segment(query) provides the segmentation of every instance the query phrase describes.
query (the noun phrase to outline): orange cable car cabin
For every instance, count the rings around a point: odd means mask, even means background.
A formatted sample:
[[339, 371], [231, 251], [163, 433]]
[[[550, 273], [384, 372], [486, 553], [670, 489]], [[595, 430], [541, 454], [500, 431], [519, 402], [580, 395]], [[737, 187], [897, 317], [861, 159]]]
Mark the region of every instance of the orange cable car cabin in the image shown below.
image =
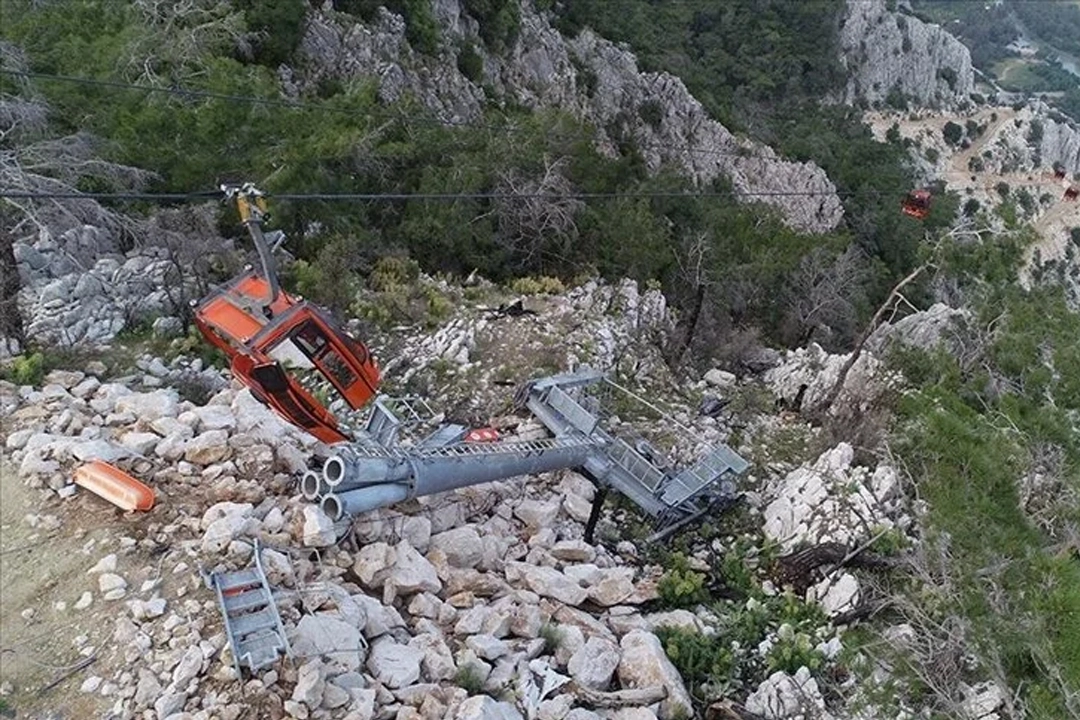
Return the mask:
[[256, 398], [273, 409], [290, 422], [323, 441], [331, 444], [348, 440], [332, 413], [288, 369], [287, 362], [315, 372], [353, 409], [360, 409], [376, 394], [380, 380], [379, 371], [368, 349], [338, 326], [322, 308], [279, 289], [260, 228], [261, 206], [249, 202], [257, 191], [246, 187], [238, 193], [238, 202], [264, 265], [262, 275], [251, 269], [205, 297], [195, 308], [195, 323], [207, 340], [227, 355], [233, 374], [250, 389]]
[[932, 202], [932, 195], [929, 190], [921, 189], [910, 192], [905, 198], [902, 205], [902, 212], [905, 214], [920, 220], [926, 218], [929, 214]]

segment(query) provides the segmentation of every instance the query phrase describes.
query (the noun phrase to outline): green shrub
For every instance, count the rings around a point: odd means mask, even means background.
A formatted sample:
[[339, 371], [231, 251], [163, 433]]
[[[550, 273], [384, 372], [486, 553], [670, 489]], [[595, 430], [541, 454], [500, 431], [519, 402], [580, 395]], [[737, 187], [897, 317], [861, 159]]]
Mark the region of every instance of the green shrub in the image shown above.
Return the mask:
[[504, 51], [514, 43], [520, 30], [520, 10], [517, 0], [464, 0], [463, 4], [467, 12], [478, 21], [480, 36], [488, 47], [496, 51]]
[[392, 291], [404, 286], [411, 285], [419, 279], [420, 273], [420, 267], [418, 263], [407, 256], [395, 255], [389, 255], [381, 258], [377, 261], [368, 278], [369, 287], [378, 292]]
[[639, 106], [638, 111], [640, 118], [647, 124], [655, 130], [660, 128], [664, 115], [663, 104], [657, 100], [647, 100]]
[[539, 637], [544, 640], [544, 654], [551, 654], [558, 650], [563, 641], [563, 632], [557, 624], [549, 622], [542, 625], [539, 632]]
[[806, 667], [813, 672], [818, 670], [825, 664], [825, 656], [814, 648], [814, 643], [810, 635], [804, 632], [796, 632], [790, 625], [784, 624], [777, 630], [777, 639], [766, 655], [766, 664], [768, 672], [783, 671], [793, 675], [800, 667]]
[[729, 643], [717, 635], [709, 636], [696, 632], [673, 627], [659, 627], [655, 631], [669, 660], [674, 664], [684, 681], [696, 696], [700, 695], [698, 688], [706, 684], [726, 684], [735, 673], [738, 661]]
[[671, 559], [672, 566], [661, 578], [658, 584], [658, 591], [661, 600], [666, 607], [674, 608], [695, 606], [708, 599], [708, 593], [705, 587], [706, 576], [702, 573], [692, 570], [685, 555], [676, 552]]
[[36, 386], [42, 382], [46, 369], [45, 357], [39, 352], [35, 352], [29, 355], [21, 355], [14, 358], [5, 374], [7, 380], [19, 386], [27, 385]]
[[960, 125], [952, 121], [948, 121], [943, 128], [943, 137], [948, 143], [955, 146], [959, 144], [964, 135], [964, 128]]
[[238, 4], [243, 10], [248, 29], [255, 33], [254, 50], [254, 57], [257, 62], [275, 69], [281, 64], [289, 62], [301, 40], [306, 26], [305, 19], [307, 3], [303, 0], [239, 0]]
[[524, 277], [515, 279], [511, 284], [510, 289], [515, 293], [523, 295], [534, 295], [557, 294], [563, 293], [566, 289], [562, 281], [557, 278], [546, 276], [541, 276], [537, 277]]
[[483, 693], [484, 680], [479, 668], [473, 664], [466, 664], [458, 667], [454, 677], [454, 683], [459, 687], [465, 690], [470, 696]]
[[955, 90], [958, 77], [957, 73], [953, 68], [945, 67], [938, 70], [938, 76], [946, 81], [950, 89]]
[[480, 84], [483, 80], [483, 61], [480, 55], [471, 44], [465, 44], [460, 48], [457, 59], [457, 67], [461, 73], [473, 83]]

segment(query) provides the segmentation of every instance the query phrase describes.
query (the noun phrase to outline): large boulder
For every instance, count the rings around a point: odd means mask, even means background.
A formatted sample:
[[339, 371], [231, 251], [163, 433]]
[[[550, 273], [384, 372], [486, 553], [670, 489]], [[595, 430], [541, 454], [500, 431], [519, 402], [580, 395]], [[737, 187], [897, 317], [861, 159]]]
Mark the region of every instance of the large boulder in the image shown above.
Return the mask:
[[374, 641], [371, 647], [366, 666], [369, 671], [380, 683], [389, 688], [404, 688], [419, 681], [422, 663], [426, 655], [423, 649], [399, 644], [387, 635]]
[[384, 581], [384, 599], [389, 603], [398, 595], [408, 595], [420, 592], [438, 593], [442, 588], [442, 584], [433, 565], [406, 541], [402, 540], [394, 547], [395, 559]]
[[667, 696], [661, 705], [659, 716], [662, 720], [671, 720], [676, 717], [693, 715], [693, 706], [689, 695], [678, 672], [666, 655], [658, 638], [650, 632], [635, 630], [625, 634], [620, 643], [621, 655], [617, 670], [620, 683], [625, 688], [644, 688], [662, 686], [667, 690]]
[[519, 711], [513, 704], [498, 701], [487, 695], [476, 695], [468, 698], [460, 704], [454, 716], [454, 720], [525, 720]]
[[620, 657], [619, 647], [615, 643], [596, 636], [589, 638], [570, 658], [567, 668], [571, 676], [579, 685], [598, 690], [603, 690], [607, 688], [615, 671], [619, 665]]
[[342, 671], [358, 671], [365, 645], [361, 632], [361, 628], [346, 622], [332, 614], [317, 613], [312, 615], [304, 615], [292, 633], [291, 644], [294, 651], [299, 657], [311, 657], [326, 656]]
[[582, 604], [588, 595], [588, 591], [572, 578], [553, 568], [528, 564], [520, 562], [507, 563], [506, 576], [511, 583], [522, 582], [531, 590], [544, 597], [548, 597], [568, 605], [576, 606]]
[[479, 534], [474, 526], [462, 526], [431, 536], [429, 548], [442, 551], [450, 565], [461, 568], [474, 568], [479, 564], [483, 556], [483, 544]]

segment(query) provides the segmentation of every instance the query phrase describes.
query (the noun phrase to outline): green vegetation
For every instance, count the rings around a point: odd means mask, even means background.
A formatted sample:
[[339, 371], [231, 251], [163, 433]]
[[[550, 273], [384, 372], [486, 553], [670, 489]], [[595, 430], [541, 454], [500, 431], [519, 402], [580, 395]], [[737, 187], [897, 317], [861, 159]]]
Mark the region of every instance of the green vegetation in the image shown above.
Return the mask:
[[1010, 9], [1014, 11], [1024, 24], [1039, 38], [1061, 51], [1080, 56], [1080, 6], [1070, 3], [1034, 3], [1014, 0], [1010, 4]]
[[817, 675], [827, 664], [824, 654], [814, 648], [820, 641], [815, 635], [817, 628], [825, 624], [825, 619], [817, 605], [806, 603], [790, 593], [769, 597], [759, 591], [745, 602], [719, 601], [709, 607], [718, 620], [713, 632], [708, 634], [677, 627], [659, 627], [656, 632], [669, 658], [679, 671], [695, 700], [703, 704], [745, 690], [752, 689], [771, 673], [781, 670], [792, 673], [804, 666]]
[[539, 632], [539, 637], [544, 640], [544, 652], [548, 654], [554, 653], [561, 645], [563, 641], [563, 632], [556, 623], [549, 622], [542, 625]]
[[0, 370], [0, 377], [20, 386], [29, 385], [38, 387], [47, 371], [45, 357], [41, 352], [34, 352], [28, 355], [16, 356], [6, 368]]
[[456, 685], [466, 691], [469, 696], [482, 694], [484, 687], [484, 679], [480, 669], [475, 664], [465, 664], [459, 666], [454, 676], [453, 680]]
[[676, 553], [671, 558], [670, 569], [665, 572], [658, 584], [658, 590], [661, 601], [668, 607], [692, 607], [705, 601], [710, 596], [705, 587], [706, 574], [692, 570], [686, 556], [680, 553]]
[[[895, 447], [929, 507], [921, 542], [946, 559], [937, 586], [911, 595], [931, 621], [959, 615], [971, 624], [967, 641], [985, 663], [983, 670], [996, 670], [1029, 708], [1029, 718], [1060, 718], [1075, 710], [1065, 699], [1080, 689], [1080, 568], [1069, 555], [1066, 529], [1080, 518], [1075, 499], [1080, 491], [1080, 436], [1075, 432], [1080, 411], [1080, 317], [1068, 309], [1061, 290], [1053, 287], [1023, 292], [1014, 282], [1020, 245], [972, 253], [969, 246], [948, 255], [948, 270], [975, 295], [978, 315], [964, 341], [967, 353], [907, 352], [897, 363], [918, 390], [903, 397]], [[1038, 487], [1030, 484], [1035, 474], [1042, 480]]]

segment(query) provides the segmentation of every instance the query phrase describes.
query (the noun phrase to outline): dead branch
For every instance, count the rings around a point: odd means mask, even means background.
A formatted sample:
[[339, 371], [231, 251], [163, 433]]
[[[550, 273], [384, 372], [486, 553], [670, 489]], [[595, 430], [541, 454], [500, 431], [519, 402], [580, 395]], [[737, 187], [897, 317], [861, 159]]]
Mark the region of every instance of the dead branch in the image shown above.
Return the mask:
[[646, 706], [662, 701], [668, 695], [664, 686], [624, 689], [608, 692], [595, 690], [581, 685], [572, 681], [568, 686], [570, 690], [583, 704], [597, 708], [641, 707]]
[[928, 266], [924, 264], [918, 267], [894, 286], [886, 300], [878, 309], [860, 336], [852, 352], [842, 367], [836, 380], [823, 401], [814, 409], [814, 413], [823, 416], [829, 412], [843, 388], [848, 374], [861, 355], [864, 345], [878, 325], [885, 314], [900, 295], [900, 290], [915, 280]]

